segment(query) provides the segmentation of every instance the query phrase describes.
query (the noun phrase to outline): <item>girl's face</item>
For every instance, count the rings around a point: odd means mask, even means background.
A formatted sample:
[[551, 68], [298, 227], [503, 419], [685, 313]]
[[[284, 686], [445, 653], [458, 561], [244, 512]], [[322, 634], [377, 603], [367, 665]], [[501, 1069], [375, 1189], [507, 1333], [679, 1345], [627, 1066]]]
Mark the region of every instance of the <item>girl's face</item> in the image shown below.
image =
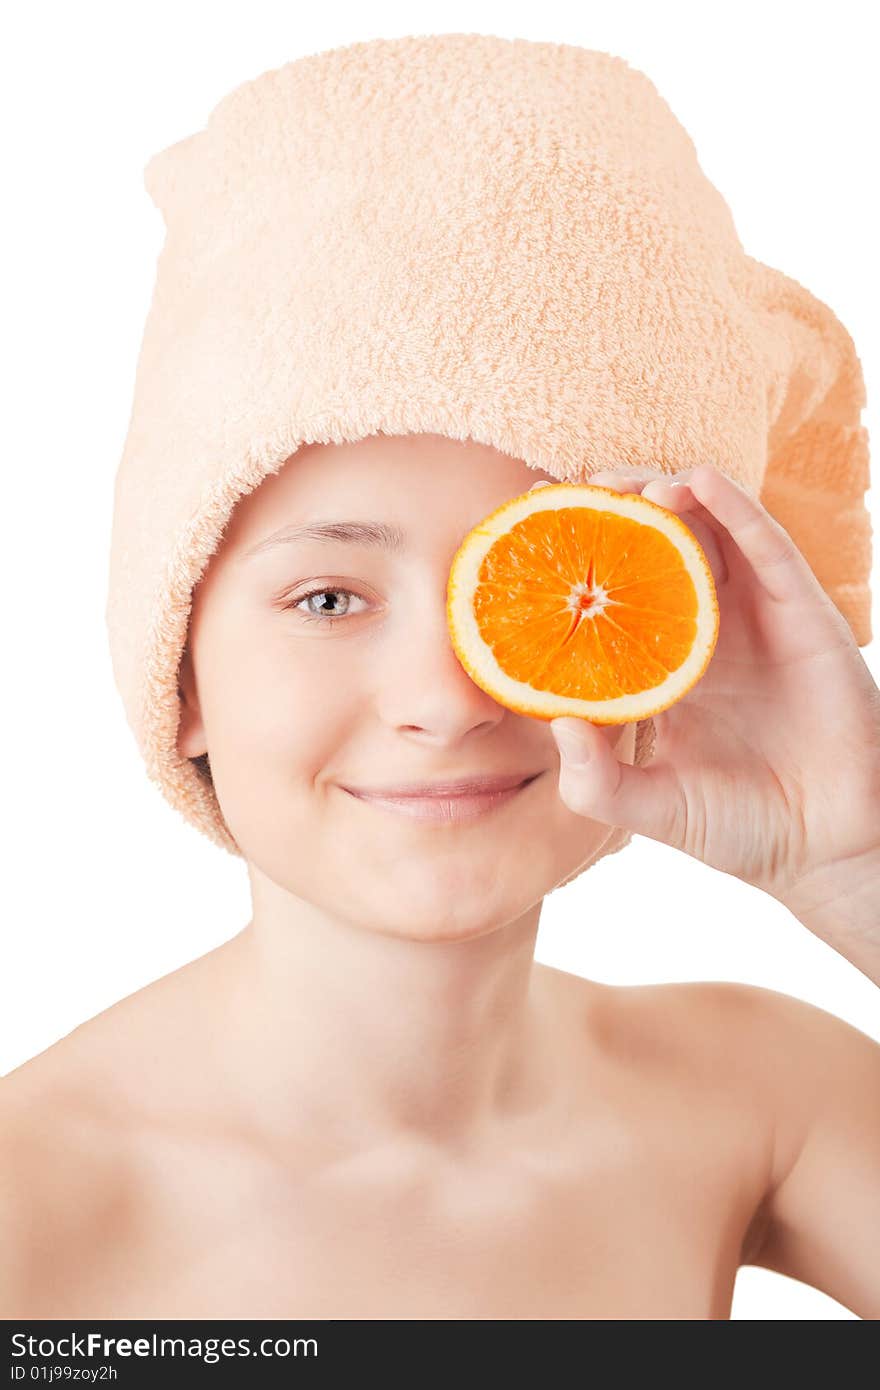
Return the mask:
[[[518, 918], [596, 854], [610, 834], [609, 827], [569, 811], [558, 794], [558, 755], [548, 723], [506, 710], [474, 683], [454, 655], [446, 624], [446, 587], [451, 560], [466, 532], [495, 507], [549, 475], [484, 445], [422, 434], [368, 437], [354, 444], [306, 446], [237, 505], [221, 545], [194, 593], [188, 645], [179, 674], [183, 700], [177, 748], [183, 757], [209, 754], [214, 786], [225, 820], [246, 860], [280, 888], [334, 916], [375, 930], [424, 940], [477, 935]], [[515, 772], [539, 775], [529, 786], [474, 820], [431, 822], [404, 817], [347, 791]], [[267, 541], [281, 528], [321, 522], [380, 524], [401, 534], [393, 548], [341, 536]], [[635, 724], [602, 730], [621, 758], [633, 762]]]

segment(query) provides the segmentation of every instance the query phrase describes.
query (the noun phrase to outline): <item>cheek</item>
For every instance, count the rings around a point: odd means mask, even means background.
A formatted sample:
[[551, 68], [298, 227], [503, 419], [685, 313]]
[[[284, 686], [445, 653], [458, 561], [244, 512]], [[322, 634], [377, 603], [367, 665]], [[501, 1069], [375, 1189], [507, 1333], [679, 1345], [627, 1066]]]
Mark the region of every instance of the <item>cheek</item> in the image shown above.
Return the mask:
[[332, 756], [332, 751], [346, 735], [352, 718], [362, 706], [356, 681], [342, 678], [339, 660], [334, 661], [316, 648], [333, 646], [332, 642], [285, 642], [274, 635], [261, 639], [255, 632], [226, 647], [223, 661], [215, 663], [204, 686], [208, 700], [203, 702], [207, 739], [212, 755], [212, 766], [225, 764], [227, 785], [252, 784], [258, 793], [273, 781], [288, 788], [303, 779], [310, 780]]
[[317, 663], [298, 663], [296, 671], [265, 662], [237, 673], [224, 702], [221, 726], [208, 747], [219, 749], [212, 762], [218, 798], [228, 826], [244, 854], [280, 882], [290, 871], [291, 845], [309, 862], [314, 859], [325, 832], [322, 787], [324, 768], [333, 765], [335, 752], [348, 735], [357, 705], [350, 687], [343, 682], [325, 680]]
[[349, 737], [352, 723], [364, 708], [357, 681], [344, 677], [327, 661], [299, 659], [266, 667], [252, 679], [246, 698], [239, 708], [248, 713], [239, 717], [247, 731], [247, 739], [266, 762], [289, 776], [311, 775], [333, 761], [335, 750]]

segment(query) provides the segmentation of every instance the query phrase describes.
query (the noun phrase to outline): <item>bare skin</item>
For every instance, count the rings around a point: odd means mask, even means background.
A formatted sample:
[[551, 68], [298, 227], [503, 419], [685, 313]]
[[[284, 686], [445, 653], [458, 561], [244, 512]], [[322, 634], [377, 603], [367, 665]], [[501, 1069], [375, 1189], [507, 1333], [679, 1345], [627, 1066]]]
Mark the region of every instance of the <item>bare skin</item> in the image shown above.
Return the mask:
[[21, 1254], [4, 1315], [37, 1318], [306, 1318], [725, 1319], [729, 1314], [735, 1276], [763, 1231], [763, 1198], [773, 1178], [773, 1086], [767, 1080], [759, 1028], [732, 1044], [744, 986], [706, 984], [619, 988], [597, 985], [539, 964], [533, 965], [539, 1071], [534, 1105], [482, 1135], [444, 1146], [395, 1136], [357, 1152], [336, 1152], [307, 1128], [280, 1149], [255, 1131], [247, 1115], [223, 1104], [226, 1076], [216, 1039], [241, 936], [115, 1005], [12, 1073], [3, 1081], [4, 1165]]
[[[600, 857], [612, 825], [572, 809], [559, 794], [559, 754], [548, 724], [505, 709], [472, 681], [451, 648], [444, 610], [449, 563], [467, 529], [535, 481], [535, 470], [488, 447], [434, 436], [377, 437], [338, 447], [311, 446], [243, 500], [195, 595], [181, 676], [180, 755], [208, 757], [219, 803], [248, 870], [253, 917], [233, 940], [115, 1005], [12, 1073], [0, 1086], [0, 1310], [5, 1317], [422, 1318], [728, 1318], [736, 1268], [750, 1261], [805, 1279], [865, 1317], [878, 1313], [876, 1172], [880, 1170], [880, 1047], [838, 1018], [776, 992], [718, 983], [614, 988], [534, 964], [543, 898]], [[476, 820], [418, 822], [349, 791], [514, 771], [536, 779]], [[393, 552], [334, 536], [261, 547], [278, 528], [333, 519], [397, 527], [406, 543]], [[633, 765], [635, 725], [599, 729], [618, 760]], [[344, 601], [308, 609], [306, 591]], [[579, 931], [614, 930], [592, 912]]]

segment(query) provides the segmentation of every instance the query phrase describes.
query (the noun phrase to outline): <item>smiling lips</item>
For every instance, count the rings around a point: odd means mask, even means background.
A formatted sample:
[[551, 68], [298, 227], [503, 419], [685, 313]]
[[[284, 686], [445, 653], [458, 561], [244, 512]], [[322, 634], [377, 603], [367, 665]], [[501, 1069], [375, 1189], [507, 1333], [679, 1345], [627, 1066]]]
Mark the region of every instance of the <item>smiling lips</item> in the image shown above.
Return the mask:
[[514, 774], [482, 775], [476, 774], [455, 780], [439, 780], [429, 783], [392, 786], [388, 785], [355, 789], [345, 788], [359, 795], [398, 799], [405, 797], [417, 797], [422, 799], [432, 796], [449, 797], [463, 795], [473, 795], [508, 790], [519, 786], [526, 780], [536, 775], [523, 772]]
[[438, 786], [474, 787], [474, 783], [433, 784], [435, 788], [430, 795], [420, 795], [407, 792], [377, 794], [344, 789], [358, 799], [363, 800], [380, 808], [420, 820], [452, 823], [473, 819], [511, 800], [542, 774], [538, 773], [526, 777], [488, 778], [476, 783], [479, 789], [475, 792], [466, 790], [452, 793], [445, 790], [437, 791]]

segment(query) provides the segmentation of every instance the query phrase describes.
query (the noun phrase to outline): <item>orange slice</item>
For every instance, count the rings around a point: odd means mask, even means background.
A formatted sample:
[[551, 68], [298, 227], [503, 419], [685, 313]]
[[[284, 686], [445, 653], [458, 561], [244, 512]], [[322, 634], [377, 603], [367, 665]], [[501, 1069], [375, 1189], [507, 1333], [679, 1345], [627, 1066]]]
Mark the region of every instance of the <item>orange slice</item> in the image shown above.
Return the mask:
[[548, 720], [561, 716], [581, 716], [597, 724], [617, 724], [646, 718], [674, 704], [700, 679], [714, 651], [719, 627], [719, 606], [709, 561], [693, 533], [673, 512], [642, 496], [593, 485], [562, 483], [539, 488], [511, 499], [482, 520], [464, 538], [452, 561], [447, 587], [447, 621], [456, 656], [473, 680], [499, 703], [519, 713]]

